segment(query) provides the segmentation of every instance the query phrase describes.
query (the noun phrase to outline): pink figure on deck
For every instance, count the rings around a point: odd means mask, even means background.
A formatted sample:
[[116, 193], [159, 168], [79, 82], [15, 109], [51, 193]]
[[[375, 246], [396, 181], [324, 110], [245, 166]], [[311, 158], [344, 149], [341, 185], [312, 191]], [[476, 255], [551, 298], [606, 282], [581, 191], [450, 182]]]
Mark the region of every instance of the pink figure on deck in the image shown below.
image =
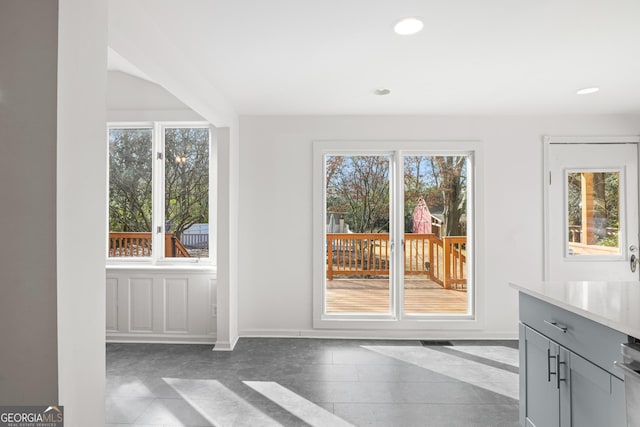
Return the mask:
[[420, 197], [412, 215], [413, 221], [413, 233], [422, 234], [431, 234], [432, 232], [431, 215], [427, 205], [424, 199]]

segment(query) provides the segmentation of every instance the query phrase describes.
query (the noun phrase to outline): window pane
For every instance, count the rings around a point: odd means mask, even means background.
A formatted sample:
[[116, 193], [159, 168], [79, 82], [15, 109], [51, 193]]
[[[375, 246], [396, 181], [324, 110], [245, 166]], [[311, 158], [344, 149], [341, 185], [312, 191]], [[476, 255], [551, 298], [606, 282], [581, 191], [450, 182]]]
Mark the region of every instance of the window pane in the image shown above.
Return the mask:
[[415, 156], [404, 156], [404, 311], [408, 314], [464, 314], [468, 312], [469, 300], [467, 281], [467, 156]]
[[209, 149], [210, 141], [208, 128], [170, 128], [165, 131], [165, 257], [209, 257]]
[[109, 129], [109, 228], [110, 232], [109, 247], [109, 257], [135, 257], [151, 255], [152, 217], [152, 129]]
[[620, 250], [618, 241], [620, 222], [619, 214], [620, 208], [619, 184], [620, 180], [620, 172], [578, 172], [567, 173], [568, 223], [567, 237], [568, 245], [568, 256], [585, 255], [620, 255]]
[[325, 284], [326, 304], [326, 313], [390, 313], [390, 277], [389, 273], [391, 253], [389, 242], [390, 200], [390, 156], [325, 156], [326, 206], [326, 260], [327, 272]]

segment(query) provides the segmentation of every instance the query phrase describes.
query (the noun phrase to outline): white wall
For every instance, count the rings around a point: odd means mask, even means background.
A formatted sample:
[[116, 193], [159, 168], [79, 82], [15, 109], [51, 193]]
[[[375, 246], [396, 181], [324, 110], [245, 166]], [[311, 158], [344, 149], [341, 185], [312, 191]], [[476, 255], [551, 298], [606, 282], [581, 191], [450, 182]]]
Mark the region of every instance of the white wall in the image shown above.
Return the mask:
[[108, 121], [112, 122], [117, 121], [203, 121], [203, 118], [162, 87], [154, 83], [117, 71], [108, 71], [107, 96]]
[[[517, 293], [507, 286], [508, 281], [541, 280], [543, 273], [543, 207], [543, 155], [542, 136], [547, 135], [640, 135], [640, 116], [568, 116], [548, 117], [490, 116], [485, 117], [355, 116], [351, 117], [307, 116], [263, 117], [241, 117], [240, 130], [239, 299], [239, 335], [373, 336], [470, 338], [517, 337]], [[485, 316], [483, 330], [450, 332], [434, 330], [385, 332], [379, 331], [312, 331], [312, 140], [448, 140], [481, 140], [484, 158], [484, 242], [477, 242], [477, 251], [484, 251], [485, 277], [478, 278], [478, 286], [484, 287]]]
[[69, 427], [101, 425], [104, 419], [105, 358], [104, 333], [105, 328], [104, 255], [106, 244], [105, 222], [106, 176], [106, 108], [107, 4], [100, 0], [60, 0], [58, 28], [58, 92], [57, 173], [56, 177], [58, 317], [59, 403], [65, 406], [65, 425]]

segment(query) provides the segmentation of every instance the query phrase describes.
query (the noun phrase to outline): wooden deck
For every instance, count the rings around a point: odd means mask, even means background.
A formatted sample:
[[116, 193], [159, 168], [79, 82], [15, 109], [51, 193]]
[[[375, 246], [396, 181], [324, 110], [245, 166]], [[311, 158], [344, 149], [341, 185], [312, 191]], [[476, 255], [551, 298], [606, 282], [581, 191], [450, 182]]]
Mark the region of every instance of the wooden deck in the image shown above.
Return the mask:
[[[389, 309], [389, 291], [387, 279], [336, 279], [327, 281], [327, 313], [387, 313]], [[419, 314], [458, 314], [467, 312], [467, 290], [459, 290], [445, 289], [435, 282], [425, 279], [412, 279], [405, 280], [405, 304], [404, 309], [406, 313]]]

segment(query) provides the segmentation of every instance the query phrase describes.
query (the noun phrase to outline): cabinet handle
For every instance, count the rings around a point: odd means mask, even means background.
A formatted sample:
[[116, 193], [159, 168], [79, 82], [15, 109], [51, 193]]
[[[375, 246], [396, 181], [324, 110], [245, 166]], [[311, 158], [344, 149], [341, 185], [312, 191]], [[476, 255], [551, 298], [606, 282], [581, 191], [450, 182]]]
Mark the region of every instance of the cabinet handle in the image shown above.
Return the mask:
[[567, 378], [563, 379], [560, 377], [560, 365], [564, 365], [567, 363], [565, 362], [561, 362], [560, 359], [560, 354], [558, 354], [556, 358], [556, 385], [557, 389], [560, 389], [560, 382], [562, 381], [566, 381], [566, 379]]
[[552, 322], [547, 320], [544, 320], [544, 324], [545, 323], [561, 331], [562, 333], [566, 333], [568, 329], [566, 326], [561, 325], [556, 322]]
[[557, 364], [556, 367], [556, 372], [551, 372], [551, 359], [556, 359], [556, 361], [558, 360], [558, 356], [552, 356], [551, 354], [551, 350], [547, 348], [547, 366], [548, 382], [552, 381], [551, 380], [551, 375], [557, 375]]

